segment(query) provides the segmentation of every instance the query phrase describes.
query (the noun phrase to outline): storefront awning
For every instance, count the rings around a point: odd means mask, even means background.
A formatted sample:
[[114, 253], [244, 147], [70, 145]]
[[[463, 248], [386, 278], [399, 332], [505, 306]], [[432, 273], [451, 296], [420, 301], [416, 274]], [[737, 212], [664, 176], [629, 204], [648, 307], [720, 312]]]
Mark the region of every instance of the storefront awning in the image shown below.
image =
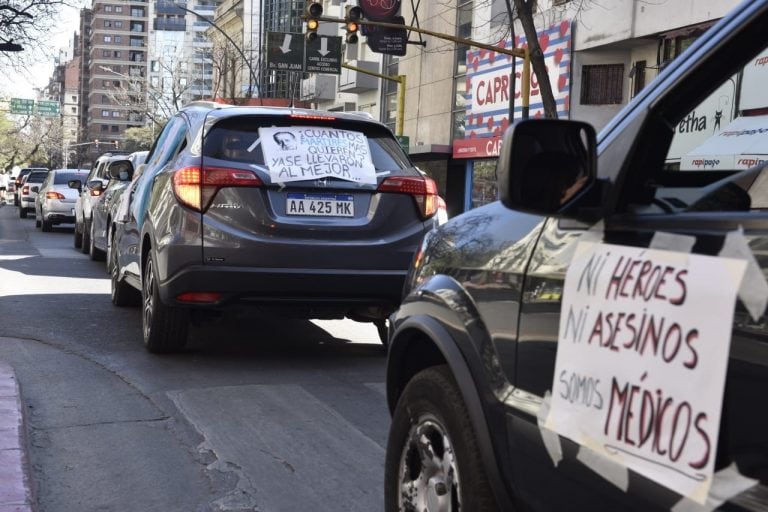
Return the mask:
[[768, 161], [768, 115], [761, 116], [740, 117], [731, 122], [728, 126], [682, 157], [680, 170], [737, 170], [746, 169]]

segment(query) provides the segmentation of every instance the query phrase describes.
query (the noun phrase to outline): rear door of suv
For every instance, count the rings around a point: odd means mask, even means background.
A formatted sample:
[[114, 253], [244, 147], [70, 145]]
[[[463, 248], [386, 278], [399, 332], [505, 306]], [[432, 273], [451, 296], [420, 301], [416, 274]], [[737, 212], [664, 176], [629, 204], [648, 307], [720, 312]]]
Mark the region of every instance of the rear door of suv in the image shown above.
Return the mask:
[[212, 183], [222, 183], [221, 189], [215, 185], [202, 193], [206, 230], [203, 245], [204, 263], [278, 268], [381, 269], [405, 269], [424, 232], [431, 227], [436, 205], [434, 184], [413, 167], [388, 129], [373, 122], [340, 119], [330, 116], [238, 116], [219, 120], [205, 137], [203, 165], [204, 171]]

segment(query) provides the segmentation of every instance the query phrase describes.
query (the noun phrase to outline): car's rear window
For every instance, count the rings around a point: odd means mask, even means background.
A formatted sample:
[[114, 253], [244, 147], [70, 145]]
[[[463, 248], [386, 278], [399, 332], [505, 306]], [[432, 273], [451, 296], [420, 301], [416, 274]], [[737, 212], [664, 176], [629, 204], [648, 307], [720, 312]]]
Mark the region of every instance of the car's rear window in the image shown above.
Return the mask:
[[[372, 123], [336, 120], [331, 121], [288, 117], [289, 116], [271, 117], [245, 116], [221, 121], [214, 126], [205, 138], [203, 150], [204, 156], [230, 161], [269, 167], [264, 157], [265, 147], [268, 154], [283, 151], [288, 155], [297, 152], [302, 153], [313, 145], [312, 150], [317, 150], [318, 159], [332, 161], [341, 159], [358, 160], [351, 165], [372, 166], [377, 176], [413, 175], [417, 173], [396, 140], [387, 129]], [[331, 134], [329, 137], [315, 137], [314, 141], [302, 140], [302, 133], [311, 133], [316, 134]], [[269, 139], [262, 144], [259, 131], [261, 127], [263, 133], [268, 133]], [[354, 143], [346, 144], [345, 139], [356, 139]], [[323, 140], [328, 143], [320, 142], [320, 148], [316, 143]], [[362, 150], [353, 151], [356, 147]]]
[[44, 172], [31, 172], [26, 181], [26, 183], [42, 183], [45, 179], [48, 173]]
[[70, 181], [75, 180], [79, 180], [83, 181], [87, 176], [87, 171], [82, 173], [56, 173], [54, 180], [54, 185], [66, 184]]

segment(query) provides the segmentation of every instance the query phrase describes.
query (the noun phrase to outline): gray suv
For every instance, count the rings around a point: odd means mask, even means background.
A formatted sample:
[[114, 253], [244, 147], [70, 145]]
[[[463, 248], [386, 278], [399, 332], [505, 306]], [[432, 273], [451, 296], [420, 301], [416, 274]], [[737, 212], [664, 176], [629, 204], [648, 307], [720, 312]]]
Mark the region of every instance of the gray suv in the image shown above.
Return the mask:
[[112, 300], [117, 306], [136, 302], [138, 291], [142, 294], [144, 343], [152, 353], [183, 349], [187, 335], [188, 315], [193, 311], [246, 307], [302, 318], [348, 318], [375, 323], [385, 342], [387, 317], [398, 305], [408, 267], [424, 234], [436, 226], [438, 198], [435, 182], [414, 167], [389, 129], [367, 116], [283, 108], [237, 107], [202, 102], [187, 107], [170, 120], [150, 150], [145, 170], [129, 189], [127, 213], [113, 220], [109, 236], [109, 267], [112, 278]]

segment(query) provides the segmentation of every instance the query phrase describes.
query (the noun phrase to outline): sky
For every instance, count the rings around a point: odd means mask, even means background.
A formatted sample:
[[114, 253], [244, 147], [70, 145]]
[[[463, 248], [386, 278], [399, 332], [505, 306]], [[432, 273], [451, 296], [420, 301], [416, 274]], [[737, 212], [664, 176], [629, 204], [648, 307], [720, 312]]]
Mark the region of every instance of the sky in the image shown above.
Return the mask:
[[[0, 86], [0, 92], [4, 93], [11, 97], [35, 99], [35, 87], [41, 88], [47, 85], [54, 70], [53, 57], [48, 57], [41, 59], [32, 55], [23, 55], [34, 63], [30, 65], [27, 73], [16, 72], [11, 70], [9, 79]], [[60, 14], [61, 23], [47, 34], [47, 38], [44, 42], [51, 47], [50, 55], [58, 55], [59, 48], [66, 48], [75, 31], [79, 28], [79, 7], [62, 6]]]

